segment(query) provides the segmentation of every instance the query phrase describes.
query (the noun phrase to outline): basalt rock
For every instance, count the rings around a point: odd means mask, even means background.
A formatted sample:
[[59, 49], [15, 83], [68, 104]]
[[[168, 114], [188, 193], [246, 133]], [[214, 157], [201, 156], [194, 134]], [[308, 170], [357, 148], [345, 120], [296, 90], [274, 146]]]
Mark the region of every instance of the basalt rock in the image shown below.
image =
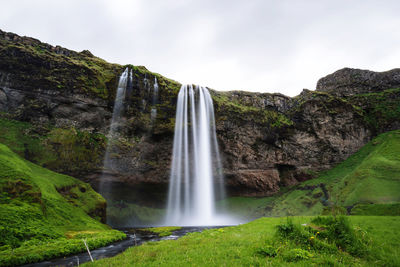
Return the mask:
[[[118, 125], [118, 135], [108, 138], [113, 144], [110, 156], [114, 170], [106, 170], [106, 182], [132, 186], [154, 185], [166, 190], [169, 179], [176, 104], [180, 84], [139, 66], [111, 64], [92, 55], [89, 51], [75, 52], [58, 46], [54, 47], [34, 39], [0, 31], [0, 109], [2, 117], [28, 122], [38, 129], [51, 127], [46, 131], [26, 131], [27, 136], [33, 133], [40, 136], [43, 145], [49, 146], [55, 155], [52, 163], [42, 159], [41, 164], [56, 171], [63, 172], [92, 183], [96, 188], [100, 175], [104, 172], [101, 159], [106, 147], [100, 136], [107, 136], [119, 74], [127, 67], [133, 70], [133, 80], [127, 89], [127, 95], [124, 105], [124, 114]], [[230, 193], [236, 195], [269, 195], [277, 192], [283, 186], [290, 186], [313, 177], [313, 173], [332, 167], [354, 153], [379, 132], [400, 127], [400, 69], [381, 73], [345, 68], [325, 77], [318, 82], [316, 91], [304, 89], [300, 95], [292, 98], [280, 94], [254, 93], [237, 91], [221, 92], [210, 89], [214, 104], [217, 135], [227, 184]], [[151, 116], [152, 90], [155, 76], [159, 85], [159, 100], [157, 106], [157, 116], [153, 122]], [[54, 133], [71, 130], [76, 141], [72, 144], [55, 138]], [[83, 157], [91, 151], [97, 155]], [[80, 151], [78, 147], [86, 147], [85, 152]], [[29, 157], [34, 158], [33, 152], [28, 151]]]

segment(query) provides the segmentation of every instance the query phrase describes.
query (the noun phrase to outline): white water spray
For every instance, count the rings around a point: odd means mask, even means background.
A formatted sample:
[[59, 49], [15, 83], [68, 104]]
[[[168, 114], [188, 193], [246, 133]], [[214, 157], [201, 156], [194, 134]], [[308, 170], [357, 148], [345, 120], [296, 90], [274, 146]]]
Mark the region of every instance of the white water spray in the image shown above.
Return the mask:
[[154, 80], [153, 93], [152, 101], [151, 118], [152, 123], [155, 119], [157, 115], [157, 109], [155, 105], [158, 103], [158, 84], [156, 76]]
[[182, 86], [178, 95], [171, 169], [169, 191], [167, 207], [166, 225], [220, 225], [235, 224], [230, 218], [221, 215], [221, 211], [217, 212], [216, 205], [216, 199], [224, 197], [223, 183], [219, 153], [215, 130], [214, 112], [212, 99], [207, 89], [203, 87], [196, 87], [184, 85]]
[[118, 124], [122, 112], [123, 106], [123, 102], [125, 98], [125, 96], [128, 80], [128, 69], [127, 67], [120, 77], [115, 100], [113, 110], [112, 118], [109, 132], [109, 136], [113, 136], [115, 133], [117, 124]]
[[[129, 75], [128, 68], [126, 68], [120, 77], [119, 81], [115, 100], [114, 104], [112, 117], [109, 131], [108, 136], [108, 140], [113, 139], [118, 131], [118, 127], [123, 109], [123, 104], [124, 100], [129, 77], [128, 76], [132, 77], [132, 71]], [[107, 170], [113, 170], [113, 165], [110, 159], [110, 154], [112, 147], [112, 142], [108, 142], [104, 159], [103, 164], [103, 168]], [[100, 184], [99, 189], [101, 193], [105, 194], [104, 181], [104, 174], [100, 179]]]
[[150, 85], [149, 78], [148, 80], [147, 75], [145, 72], [145, 76], [143, 80], [144, 86], [148, 93], [150, 92], [150, 87], [151, 89]]

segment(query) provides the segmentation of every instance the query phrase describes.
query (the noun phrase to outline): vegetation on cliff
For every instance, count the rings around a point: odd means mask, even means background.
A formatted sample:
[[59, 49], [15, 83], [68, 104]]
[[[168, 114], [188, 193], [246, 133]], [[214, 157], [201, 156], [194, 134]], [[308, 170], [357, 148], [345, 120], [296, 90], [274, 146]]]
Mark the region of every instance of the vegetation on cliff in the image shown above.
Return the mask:
[[32, 38], [22, 37], [9, 33], [0, 32], [0, 56], [2, 60], [0, 64], [0, 69], [6, 69], [10, 74], [19, 75], [18, 79], [24, 86], [36, 89], [41, 88], [47, 88], [54, 91], [59, 90], [70, 90], [75, 93], [82, 92], [100, 97], [106, 99], [114, 96], [109, 92], [115, 92], [116, 77], [121, 70], [121, 66], [116, 64], [111, 64], [101, 59], [94, 56], [88, 51], [84, 51], [80, 53], [63, 48], [58, 46], [54, 47]]
[[349, 101], [356, 104], [363, 110], [364, 114], [364, 118], [367, 124], [377, 133], [383, 132], [389, 129], [390, 130], [391, 125], [399, 120], [400, 116], [400, 88], [396, 88], [390, 89], [383, 90], [379, 92], [375, 92], [362, 94], [357, 94], [350, 97]]
[[141, 134], [149, 132], [149, 126], [152, 100], [152, 87], [156, 77], [160, 88], [159, 93], [158, 113], [153, 131], [157, 134], [173, 132], [173, 121], [171, 125], [175, 112], [175, 100], [181, 84], [151, 71], [142, 66], [112, 64], [92, 55], [89, 51], [76, 52], [59, 46], [53, 46], [28, 37], [21, 37], [15, 34], [0, 31], [0, 77], [1, 85], [11, 89], [25, 90], [31, 92], [25, 100], [25, 105], [17, 108], [10, 114], [12, 118], [24, 121], [31, 121], [35, 114], [45, 115], [52, 119], [51, 113], [56, 105], [49, 106], [46, 102], [29, 95], [34, 92], [52, 96], [55, 100], [61, 97], [73, 98], [73, 96], [84, 96], [90, 99], [90, 104], [105, 106], [112, 111], [119, 76], [126, 67], [130, 68], [133, 73], [133, 81], [127, 93], [126, 106], [126, 116], [135, 120], [131, 134]]
[[90, 248], [100, 247], [117, 240], [123, 239], [125, 235], [119, 231], [113, 230], [100, 222], [105, 217], [105, 200], [87, 184], [71, 177], [50, 171], [21, 158], [4, 145], [0, 143], [0, 266], [14, 265], [38, 261], [84, 251], [85, 249], [82, 239], [86, 238]]
[[[215, 107], [217, 114], [224, 114], [216, 118], [219, 120], [239, 121], [243, 122], [247, 121], [251, 121], [255, 123], [261, 124], [269, 128], [278, 128], [292, 125], [293, 123], [286, 115], [273, 109], [265, 109], [254, 106], [253, 103], [244, 103], [239, 100], [241, 99], [232, 99], [228, 97], [231, 92], [212, 92], [213, 99]], [[256, 101], [255, 99], [252, 101]]]
[[242, 213], [245, 217], [252, 216], [316, 215], [334, 210], [338, 213], [357, 215], [400, 215], [400, 159], [400, 129], [382, 134], [371, 141], [356, 153], [332, 169], [319, 174], [317, 178], [303, 182], [290, 188], [283, 189], [276, 196], [255, 199], [251, 198], [234, 198], [228, 199], [226, 204], [238, 213]]
[[97, 170], [101, 168], [106, 142], [106, 137], [101, 134], [78, 130], [74, 127], [64, 128], [58, 128], [51, 126], [33, 125], [33, 124], [0, 117], [0, 142], [7, 145], [9, 148], [22, 157], [31, 161], [39, 165], [55, 171], [69, 174], [86, 173], [90, 171]]

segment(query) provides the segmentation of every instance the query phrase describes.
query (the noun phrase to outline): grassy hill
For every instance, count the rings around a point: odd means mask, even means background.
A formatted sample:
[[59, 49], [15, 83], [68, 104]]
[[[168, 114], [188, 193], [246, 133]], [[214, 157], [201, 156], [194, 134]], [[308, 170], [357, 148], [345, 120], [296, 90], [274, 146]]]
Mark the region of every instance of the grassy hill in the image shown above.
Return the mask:
[[61, 256], [85, 250], [82, 239], [86, 237], [91, 249], [125, 237], [123, 233], [111, 229], [99, 221], [105, 206], [105, 200], [88, 185], [74, 178], [56, 173], [41, 167], [23, 159], [12, 151], [6, 146], [0, 143], [0, 266], [4, 266], [38, 261], [53, 257]]
[[400, 215], [400, 129], [382, 134], [372, 140], [356, 153], [332, 169], [322, 173], [316, 178], [302, 183], [293, 187], [282, 190], [278, 195], [264, 198], [231, 198], [226, 201], [229, 208], [236, 213], [242, 214], [244, 217], [302, 215], [317, 215], [323, 213], [334, 212], [363, 215]]

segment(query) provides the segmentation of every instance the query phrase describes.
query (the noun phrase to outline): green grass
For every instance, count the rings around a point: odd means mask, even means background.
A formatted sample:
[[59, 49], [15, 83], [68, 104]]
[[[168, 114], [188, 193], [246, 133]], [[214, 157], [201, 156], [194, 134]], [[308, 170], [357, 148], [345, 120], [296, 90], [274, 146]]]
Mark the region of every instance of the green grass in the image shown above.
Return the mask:
[[[323, 230], [315, 230], [300, 225], [305, 223], [310, 225], [314, 217], [292, 217], [292, 224], [301, 231], [294, 236], [282, 237], [277, 230], [283, 227], [288, 223], [286, 218], [262, 218], [247, 224], [226, 228], [206, 230], [201, 233], [191, 233], [177, 240], [169, 240], [157, 242], [150, 242], [138, 247], [133, 247], [121, 254], [114, 257], [84, 264], [87, 266], [398, 266], [400, 262], [400, 237], [397, 232], [400, 225], [400, 217], [388, 217], [357, 216], [348, 218], [349, 222], [339, 222], [330, 228], [322, 236]], [[361, 244], [360, 250], [353, 250], [349, 247], [341, 247], [343, 241]], [[335, 229], [343, 234], [339, 237], [329, 234]], [[368, 253], [358, 255], [357, 251], [363, 251]]]
[[181, 229], [181, 227], [173, 226], [163, 226], [165, 227], [160, 227], [142, 228], [139, 230], [144, 231], [155, 233], [159, 235], [161, 237], [167, 236], [171, 235], [174, 231]]
[[398, 216], [400, 213], [400, 203], [396, 203], [392, 204], [358, 204], [353, 207], [351, 211], [351, 215], [362, 215], [387, 216]]
[[[398, 206], [400, 202], [400, 130], [383, 133], [374, 139], [346, 160], [335, 167], [322, 173], [315, 179], [310, 180], [288, 189], [283, 190], [275, 196], [257, 199], [251, 198], [228, 198], [224, 203], [234, 212], [240, 214], [244, 217], [302, 215], [317, 215], [330, 208], [337, 207], [348, 208], [352, 214], [369, 215], [400, 215]], [[322, 188], [326, 187], [328, 198], [324, 194]], [[381, 205], [388, 208], [379, 209], [374, 205]], [[398, 208], [391, 210], [391, 204]], [[355, 212], [351, 211], [354, 206]]]
[[314, 184], [325, 181], [332, 197], [332, 201], [336, 202], [340, 205], [347, 206], [361, 203], [366, 204], [372, 203], [379, 204], [400, 202], [400, 196], [398, 193], [400, 189], [400, 131], [398, 130], [382, 134], [364, 146], [361, 150], [341, 164], [329, 171], [321, 175], [320, 180], [314, 180], [309, 182]]
[[105, 200], [87, 184], [71, 177], [53, 172], [23, 159], [1, 143], [0, 145], [0, 266], [20, 264], [39, 261], [55, 257], [83, 251], [84, 247], [81, 239], [86, 237], [91, 248], [102, 246], [110, 242], [124, 238], [125, 234], [111, 229], [100, 222], [100, 211], [105, 208]]

